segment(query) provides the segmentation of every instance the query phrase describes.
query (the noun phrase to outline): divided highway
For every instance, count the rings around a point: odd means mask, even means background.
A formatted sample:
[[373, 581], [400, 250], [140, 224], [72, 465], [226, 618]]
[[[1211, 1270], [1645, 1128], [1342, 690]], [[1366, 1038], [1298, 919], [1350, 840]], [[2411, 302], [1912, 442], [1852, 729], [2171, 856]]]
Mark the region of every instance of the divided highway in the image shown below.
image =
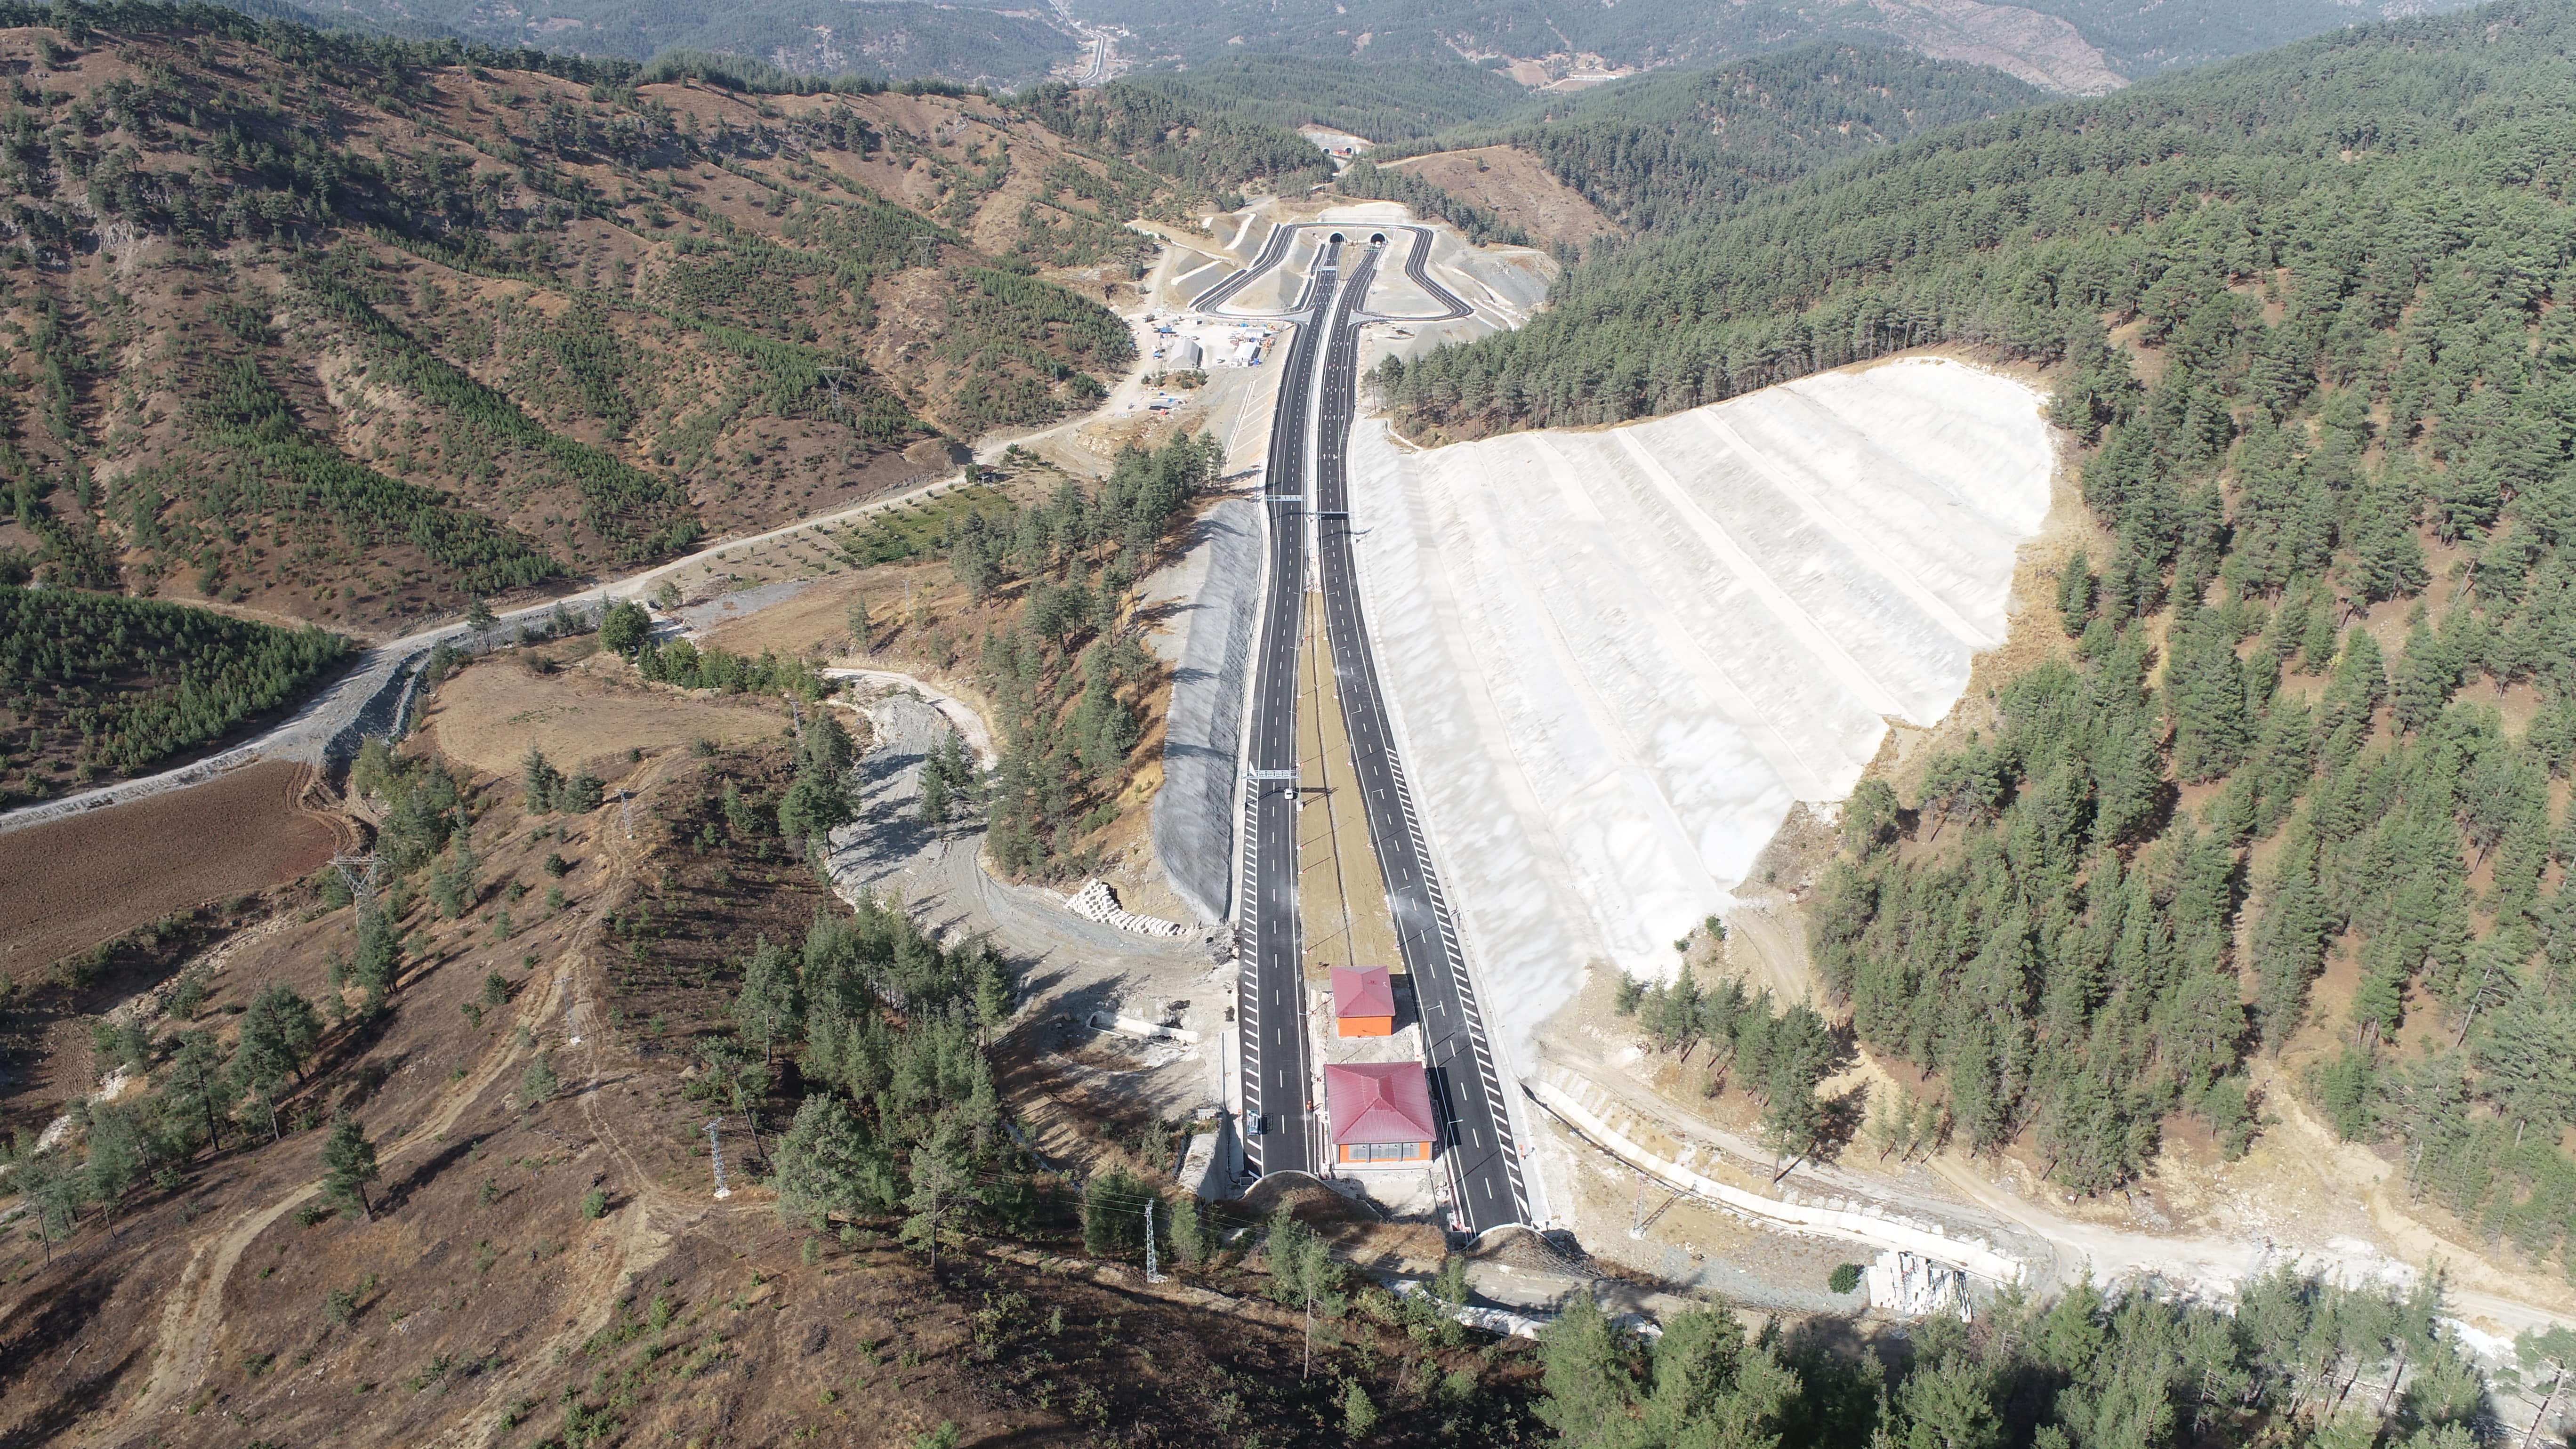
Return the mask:
[[[1369, 829], [1422, 1024], [1434, 1103], [1444, 1122], [1443, 1160], [1460, 1223], [1472, 1233], [1529, 1219], [1528, 1198], [1500, 1075], [1493, 1060], [1451, 913], [1438, 884], [1398, 756], [1357, 590], [1348, 520], [1347, 441], [1356, 406], [1360, 330], [1370, 319], [1360, 312], [1383, 249], [1328, 240], [1294, 314], [1299, 324], [1285, 352], [1265, 478], [1270, 551], [1248, 737], [1238, 958], [1245, 964], [1237, 998], [1247, 1162], [1253, 1172], [1322, 1171], [1330, 1154], [1307, 1035], [1297, 892], [1296, 699], [1306, 586], [1308, 505], [1314, 510], [1316, 576]], [[1197, 299], [1198, 310], [1212, 310], [1283, 259], [1297, 226], [1276, 228], [1252, 264]], [[1448, 312], [1429, 321], [1468, 316], [1471, 309], [1424, 274], [1429, 229], [1411, 227], [1407, 276]], [[1315, 412], [1310, 488], [1308, 419]], [[1358, 260], [1344, 277], [1346, 249]]]
[[[1270, 550], [1246, 756], [1243, 881], [1239, 890], [1238, 959], [1248, 965], [1237, 994], [1246, 1159], [1253, 1172], [1316, 1171], [1322, 1158], [1308, 1057], [1297, 901], [1296, 782], [1298, 759], [1295, 719], [1297, 664], [1307, 570], [1302, 485], [1307, 465], [1307, 417], [1323, 328], [1308, 322], [1297, 326], [1284, 356], [1264, 481]], [[1329, 314], [1337, 291], [1339, 244], [1325, 245], [1298, 309], [1318, 320]], [[1279, 227], [1252, 268], [1202, 298], [1232, 292], [1284, 251], [1292, 228]]]
[[[1373, 279], [1379, 249], [1370, 248], [1353, 269], [1329, 328], [1317, 428], [1314, 496], [1318, 576], [1340, 698], [1370, 833], [1421, 1019], [1433, 1099], [1450, 1131], [1443, 1152], [1459, 1217], [1470, 1233], [1528, 1219], [1527, 1190], [1510, 1129], [1508, 1108], [1454, 923], [1431, 863], [1394, 740], [1356, 585], [1348, 508], [1347, 444], [1356, 402], [1361, 304]], [[1428, 244], [1423, 236], [1411, 250], [1409, 272], [1418, 267]], [[1455, 306], [1457, 301], [1414, 271], [1413, 279]]]

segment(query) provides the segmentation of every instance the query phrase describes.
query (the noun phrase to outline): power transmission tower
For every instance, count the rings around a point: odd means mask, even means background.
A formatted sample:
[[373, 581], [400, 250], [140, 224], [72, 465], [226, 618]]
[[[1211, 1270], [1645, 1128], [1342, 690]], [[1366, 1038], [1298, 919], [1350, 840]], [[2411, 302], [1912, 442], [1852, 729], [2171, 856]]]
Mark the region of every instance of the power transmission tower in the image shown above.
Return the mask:
[[358, 854], [340, 854], [333, 857], [331, 862], [339, 871], [361, 916], [373, 909], [373, 886], [382, 862], [380, 856], [373, 852]]
[[1145, 1207], [1145, 1233], [1146, 1279], [1150, 1284], [1165, 1281], [1159, 1272], [1154, 1229], [1154, 1214], [1156, 1198], [1148, 1196]]
[[719, 1199], [730, 1198], [730, 1189], [726, 1182], [718, 1132], [719, 1119], [709, 1119], [705, 1127], [710, 1140], [710, 1148], [716, 1186], [714, 1196]]
[[849, 369], [842, 367], [822, 367], [816, 369], [817, 373], [825, 382], [831, 395], [833, 412], [838, 413], [843, 412], [843, 405], [840, 384]]
[[577, 1009], [576, 1005], [568, 1003], [565, 1010], [566, 1026], [566, 1046], [579, 1046], [582, 1040], [576, 1015]]
[[634, 838], [632, 823], [630, 794], [626, 788], [621, 785], [619, 797], [622, 820], [626, 837], [631, 842]]

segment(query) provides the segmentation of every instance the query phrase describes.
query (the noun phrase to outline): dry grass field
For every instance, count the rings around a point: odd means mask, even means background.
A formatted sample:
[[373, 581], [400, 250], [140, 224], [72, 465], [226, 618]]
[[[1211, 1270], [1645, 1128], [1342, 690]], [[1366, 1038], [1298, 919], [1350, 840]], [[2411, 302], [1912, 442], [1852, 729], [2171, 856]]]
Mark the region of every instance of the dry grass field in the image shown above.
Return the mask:
[[629, 749], [660, 750], [707, 740], [721, 746], [773, 736], [788, 724], [785, 704], [772, 698], [687, 693], [642, 682], [620, 661], [596, 655], [593, 659], [543, 675], [534, 673], [517, 657], [497, 657], [471, 667], [439, 687], [424, 724], [425, 746], [479, 772], [512, 776], [532, 746], [564, 769], [588, 763], [598, 770]]

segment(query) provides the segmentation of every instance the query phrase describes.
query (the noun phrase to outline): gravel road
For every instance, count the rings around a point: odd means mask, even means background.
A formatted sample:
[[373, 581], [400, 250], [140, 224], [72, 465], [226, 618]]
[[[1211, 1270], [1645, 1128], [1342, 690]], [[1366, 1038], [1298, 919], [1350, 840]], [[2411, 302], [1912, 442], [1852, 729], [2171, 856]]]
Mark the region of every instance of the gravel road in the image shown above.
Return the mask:
[[[1206, 936], [1159, 941], [1074, 917], [1054, 892], [999, 882], [986, 873], [977, 859], [984, 834], [980, 821], [957, 822], [936, 830], [918, 820], [919, 774], [932, 749], [957, 730], [923, 688], [885, 693], [865, 706], [875, 739], [856, 765], [859, 819], [833, 832], [828, 863], [837, 889], [847, 898], [863, 892], [894, 893], [942, 939], [983, 933], [1021, 968], [1024, 980], [1039, 989], [1089, 982], [1121, 982], [1125, 989], [1169, 990], [1208, 975], [1214, 960]], [[1208, 1013], [1222, 1007], [1215, 994], [1206, 992]]]
[[[168, 770], [0, 814], [0, 834], [196, 785], [263, 760], [287, 760], [332, 767], [353, 759], [364, 735], [388, 733], [398, 720], [423, 661], [440, 640], [467, 643], [470, 631], [461, 623], [449, 623], [364, 649], [353, 666], [317, 693], [292, 716], [251, 739], [194, 762]], [[495, 626], [472, 639], [477, 646], [507, 639], [518, 626], [543, 624], [560, 607], [589, 620], [610, 602], [645, 599], [661, 579], [743, 548], [903, 504], [958, 484], [953, 478], [943, 480], [751, 536], [728, 540], [628, 577], [593, 587], [581, 595], [540, 603], [498, 615]]]

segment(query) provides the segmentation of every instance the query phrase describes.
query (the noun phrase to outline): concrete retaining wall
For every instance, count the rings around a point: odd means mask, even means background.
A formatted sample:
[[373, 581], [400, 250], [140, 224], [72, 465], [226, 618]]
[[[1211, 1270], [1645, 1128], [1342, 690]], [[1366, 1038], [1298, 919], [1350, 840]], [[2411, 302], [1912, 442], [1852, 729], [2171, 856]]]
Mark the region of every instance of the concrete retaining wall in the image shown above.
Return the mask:
[[1233, 870], [1235, 782], [1239, 770], [1245, 689], [1261, 575], [1261, 535], [1254, 502], [1230, 499], [1211, 508], [1204, 520], [1210, 557], [1204, 583], [1187, 610], [1187, 631], [1174, 681], [1163, 756], [1164, 779], [1152, 805], [1152, 842], [1170, 888], [1203, 924], [1229, 919]]
[[2022, 1280], [2025, 1265], [1982, 1242], [1962, 1241], [1930, 1228], [1892, 1220], [1869, 1210], [1782, 1201], [1708, 1178], [1686, 1167], [1647, 1152], [1554, 1082], [1542, 1080], [1534, 1089], [1541, 1104], [1623, 1162], [1675, 1188], [1736, 1211], [1790, 1229], [1861, 1244], [1904, 1251], [2003, 1284]]

